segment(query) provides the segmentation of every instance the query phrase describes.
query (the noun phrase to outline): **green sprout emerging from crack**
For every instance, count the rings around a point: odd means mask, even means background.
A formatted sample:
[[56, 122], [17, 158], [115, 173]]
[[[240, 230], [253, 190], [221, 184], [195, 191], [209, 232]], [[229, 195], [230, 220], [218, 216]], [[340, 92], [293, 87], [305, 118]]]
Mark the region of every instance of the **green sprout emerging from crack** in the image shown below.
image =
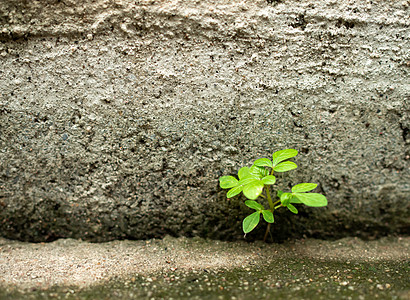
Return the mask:
[[[238, 172], [238, 179], [232, 176], [223, 176], [219, 178], [220, 187], [224, 189], [230, 189], [227, 194], [228, 199], [238, 195], [242, 192], [247, 199], [244, 204], [255, 211], [244, 219], [242, 224], [245, 235], [250, 232], [259, 224], [261, 215], [268, 224], [264, 239], [266, 241], [267, 236], [270, 231], [270, 226], [274, 221], [274, 212], [281, 207], [285, 207], [294, 214], [299, 213], [294, 204], [302, 204], [312, 207], [323, 207], [327, 205], [327, 200], [324, 195], [317, 193], [306, 193], [318, 187], [316, 183], [301, 183], [296, 185], [291, 188], [291, 192], [285, 192], [277, 189], [275, 194], [273, 189], [276, 182], [275, 172], [280, 173], [286, 172], [297, 168], [296, 163], [287, 160], [296, 156], [299, 152], [294, 149], [285, 149], [273, 153], [272, 160], [265, 158], [257, 159], [250, 168], [246, 167], [242, 167]], [[267, 210], [263, 204], [259, 203], [258, 198], [263, 198], [270, 205]], [[274, 194], [274, 198], [270, 195]]]

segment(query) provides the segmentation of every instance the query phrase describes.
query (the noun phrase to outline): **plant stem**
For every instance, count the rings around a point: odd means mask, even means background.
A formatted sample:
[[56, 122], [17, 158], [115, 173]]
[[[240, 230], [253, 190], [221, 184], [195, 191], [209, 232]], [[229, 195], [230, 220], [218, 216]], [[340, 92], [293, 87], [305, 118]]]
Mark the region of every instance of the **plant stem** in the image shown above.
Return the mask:
[[272, 204], [275, 205], [281, 202], [281, 200], [277, 200], [277, 201]]
[[[267, 197], [271, 212], [272, 212], [272, 214], [275, 209], [274, 205], [275, 205], [272, 200], [271, 197], [269, 189], [269, 187], [266, 188], [266, 193]], [[270, 232], [270, 229], [271, 223], [268, 223], [268, 225], [264, 236], [264, 240], [262, 241], [266, 242], [267, 237]]]
[[266, 188], [266, 193], [268, 201], [270, 208], [270, 209], [272, 212], [273, 214], [274, 208], [274, 203], [272, 201], [269, 189], [269, 187]]
[[271, 223], [268, 223], [268, 224], [264, 237], [263, 241], [266, 242], [267, 237], [269, 232], [270, 232], [270, 229]]

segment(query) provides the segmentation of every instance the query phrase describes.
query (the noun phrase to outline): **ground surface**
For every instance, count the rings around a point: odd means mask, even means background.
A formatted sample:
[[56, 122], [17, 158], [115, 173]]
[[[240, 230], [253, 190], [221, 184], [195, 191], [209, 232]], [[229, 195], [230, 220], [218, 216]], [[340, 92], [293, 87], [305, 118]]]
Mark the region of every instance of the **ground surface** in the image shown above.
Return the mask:
[[256, 296], [261, 299], [279, 298], [284, 299], [308, 299], [314, 297], [320, 299], [410, 299], [409, 269], [410, 237], [392, 237], [365, 242], [356, 238], [347, 238], [335, 241], [328, 241], [308, 239], [275, 244], [212, 241], [208, 240], [166, 237], [162, 240], [132, 241], [118, 241], [96, 244], [70, 239], [60, 240], [50, 243], [33, 244], [0, 239], [0, 299], [57, 299], [61, 298], [78, 299], [118, 299], [143, 298], [153, 299], [169, 298], [246, 299]]

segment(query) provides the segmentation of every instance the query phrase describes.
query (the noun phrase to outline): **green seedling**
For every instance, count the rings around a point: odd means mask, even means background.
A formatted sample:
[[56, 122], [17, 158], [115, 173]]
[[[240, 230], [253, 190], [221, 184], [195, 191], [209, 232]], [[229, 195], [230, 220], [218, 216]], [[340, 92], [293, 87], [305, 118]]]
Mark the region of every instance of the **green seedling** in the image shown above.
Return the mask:
[[[323, 207], [327, 205], [327, 200], [324, 195], [317, 193], [308, 193], [316, 188], [318, 184], [312, 183], [301, 183], [292, 187], [290, 192], [285, 192], [278, 189], [274, 189], [276, 182], [276, 178], [273, 173], [281, 173], [296, 169], [297, 165], [288, 159], [295, 157], [299, 152], [294, 149], [285, 149], [273, 153], [272, 160], [265, 158], [261, 158], [256, 160], [251, 167], [242, 167], [238, 172], [238, 179], [232, 176], [223, 176], [219, 178], [220, 187], [224, 189], [229, 189], [227, 196], [228, 199], [236, 196], [242, 193], [247, 199], [244, 204], [255, 211], [244, 219], [242, 224], [245, 235], [253, 230], [259, 223], [262, 215], [263, 218], [268, 224], [264, 239], [266, 241], [267, 236], [270, 231], [270, 226], [274, 221], [274, 211], [282, 207], [286, 207], [292, 213], [297, 214], [298, 211], [295, 205], [302, 204], [312, 207]], [[268, 209], [262, 204], [260, 198], [264, 199], [269, 205]]]

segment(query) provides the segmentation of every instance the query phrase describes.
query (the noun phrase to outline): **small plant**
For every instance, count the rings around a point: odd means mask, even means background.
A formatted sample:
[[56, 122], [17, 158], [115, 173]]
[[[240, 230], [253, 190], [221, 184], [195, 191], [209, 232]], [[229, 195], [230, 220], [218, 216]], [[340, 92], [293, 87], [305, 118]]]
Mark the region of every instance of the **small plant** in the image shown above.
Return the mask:
[[[316, 183], [301, 183], [296, 185], [291, 188], [291, 192], [284, 192], [281, 190], [276, 190], [276, 194], [271, 188], [276, 184], [276, 178], [274, 172], [280, 173], [296, 169], [297, 165], [293, 162], [287, 160], [298, 155], [298, 151], [294, 149], [285, 149], [273, 153], [272, 160], [265, 158], [257, 159], [250, 168], [246, 167], [242, 167], [238, 172], [238, 179], [232, 176], [223, 176], [219, 178], [220, 187], [224, 189], [230, 189], [227, 194], [228, 199], [234, 197], [242, 192], [247, 199], [244, 204], [255, 211], [243, 220], [243, 230], [245, 235], [250, 232], [259, 224], [261, 214], [268, 225], [264, 238], [265, 242], [270, 229], [271, 223], [274, 223], [274, 211], [281, 207], [285, 207], [293, 213], [297, 215], [298, 211], [294, 204], [303, 204], [313, 207], [323, 207], [327, 205], [327, 200], [324, 195], [317, 193], [306, 193], [318, 187]], [[256, 201], [259, 197], [266, 199], [270, 209], [265, 209], [264, 205]], [[274, 194], [274, 198], [270, 195]]]

